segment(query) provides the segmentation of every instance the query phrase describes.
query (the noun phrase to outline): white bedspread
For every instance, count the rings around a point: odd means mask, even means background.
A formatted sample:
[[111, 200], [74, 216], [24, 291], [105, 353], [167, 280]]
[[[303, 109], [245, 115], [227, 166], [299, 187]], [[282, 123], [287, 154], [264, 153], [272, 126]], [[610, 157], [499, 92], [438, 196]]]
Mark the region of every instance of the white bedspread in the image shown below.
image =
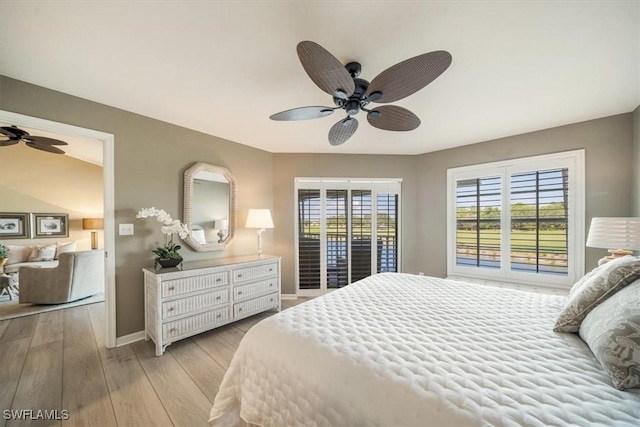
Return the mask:
[[550, 426], [573, 425], [640, 426], [640, 390], [622, 391], [616, 390], [585, 343], [576, 335], [552, 332], [554, 321], [564, 301], [562, 297], [405, 274], [385, 273], [368, 278], [320, 298], [313, 299], [260, 322], [245, 335], [223, 380], [211, 411], [211, 419], [218, 425], [240, 423], [238, 415], [247, 422], [265, 426], [359, 426], [372, 425], [395, 426], [489, 426]]

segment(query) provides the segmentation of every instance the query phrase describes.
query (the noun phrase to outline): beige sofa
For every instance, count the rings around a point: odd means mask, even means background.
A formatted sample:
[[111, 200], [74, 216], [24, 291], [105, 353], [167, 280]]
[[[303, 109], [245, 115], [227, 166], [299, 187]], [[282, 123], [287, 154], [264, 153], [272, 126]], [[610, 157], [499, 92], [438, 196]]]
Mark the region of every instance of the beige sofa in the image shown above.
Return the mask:
[[88, 297], [104, 291], [104, 250], [91, 250], [90, 251], [68, 252], [60, 254], [57, 267], [51, 268], [36, 268], [22, 267], [19, 272], [19, 303], [54, 304], [69, 302]]
[[23, 267], [32, 267], [51, 268], [57, 266], [59, 257], [62, 253], [76, 251], [76, 242], [72, 241], [68, 242], [57, 242], [49, 244], [39, 245], [16, 245], [4, 244], [9, 250], [9, 255], [4, 268], [4, 273], [14, 273], [19, 271]]

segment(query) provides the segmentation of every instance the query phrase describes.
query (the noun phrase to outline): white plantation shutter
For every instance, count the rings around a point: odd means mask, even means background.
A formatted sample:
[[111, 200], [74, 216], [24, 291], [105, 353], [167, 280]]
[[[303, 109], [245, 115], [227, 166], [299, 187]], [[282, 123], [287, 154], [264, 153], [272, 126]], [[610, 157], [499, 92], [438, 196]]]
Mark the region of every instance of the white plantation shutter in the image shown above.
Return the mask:
[[379, 272], [396, 272], [400, 270], [400, 180], [352, 180], [300, 178], [295, 181], [296, 213], [296, 277], [299, 295], [317, 295], [329, 290], [339, 288]]
[[570, 286], [584, 273], [584, 150], [568, 152], [452, 169], [448, 170], [448, 274], [454, 276], [486, 278], [516, 283], [526, 283], [553, 286]]

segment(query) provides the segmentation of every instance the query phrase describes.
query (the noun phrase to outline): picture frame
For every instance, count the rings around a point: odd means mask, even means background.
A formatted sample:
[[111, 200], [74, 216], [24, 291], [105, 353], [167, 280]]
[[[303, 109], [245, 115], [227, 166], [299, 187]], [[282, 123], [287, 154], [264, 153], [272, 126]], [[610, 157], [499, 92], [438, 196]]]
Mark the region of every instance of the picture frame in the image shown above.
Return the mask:
[[69, 237], [68, 222], [68, 214], [48, 213], [33, 213], [34, 223], [34, 238], [63, 237]]
[[30, 218], [29, 213], [4, 212], [0, 214], [0, 240], [9, 239], [26, 239], [30, 238]]

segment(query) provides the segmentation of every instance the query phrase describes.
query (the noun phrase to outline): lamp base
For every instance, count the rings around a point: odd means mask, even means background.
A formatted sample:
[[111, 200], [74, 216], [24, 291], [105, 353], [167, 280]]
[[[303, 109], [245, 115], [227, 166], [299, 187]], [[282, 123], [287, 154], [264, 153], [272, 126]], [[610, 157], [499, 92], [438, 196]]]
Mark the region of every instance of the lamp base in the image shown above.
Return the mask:
[[263, 229], [259, 229], [257, 230], [258, 246], [258, 256], [261, 257], [262, 257], [262, 234], [265, 230], [264, 227]]
[[633, 251], [621, 249], [609, 249], [608, 251], [611, 255], [601, 258], [598, 262], [598, 266], [600, 266], [610, 261], [624, 256], [631, 255], [633, 254]]
[[98, 235], [97, 231], [92, 231], [91, 234], [91, 248], [92, 250], [96, 250], [98, 247]]

